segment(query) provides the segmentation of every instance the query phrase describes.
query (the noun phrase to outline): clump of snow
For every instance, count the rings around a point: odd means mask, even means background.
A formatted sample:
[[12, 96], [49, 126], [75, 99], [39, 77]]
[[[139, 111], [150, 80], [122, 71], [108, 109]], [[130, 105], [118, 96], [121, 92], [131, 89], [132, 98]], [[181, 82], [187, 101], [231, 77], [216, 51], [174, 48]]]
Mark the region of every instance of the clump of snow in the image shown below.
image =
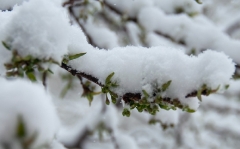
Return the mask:
[[5, 143], [14, 144], [14, 141], [16, 141], [16, 129], [18, 124], [18, 120], [19, 116], [22, 117], [25, 127], [27, 133], [25, 137], [32, 137], [37, 132], [37, 136], [32, 147], [37, 147], [44, 144], [51, 143], [52, 140], [59, 126], [59, 121], [53, 104], [49, 95], [47, 94], [42, 86], [25, 81], [21, 80], [15, 80], [9, 81], [2, 78], [0, 80], [0, 86], [1, 90], [0, 97], [0, 119], [1, 123], [0, 128], [0, 144]]
[[[82, 57], [69, 62], [69, 65], [80, 72], [84, 72], [98, 78], [100, 83], [104, 84], [105, 80], [110, 73], [115, 72], [112, 81], [117, 83], [120, 86], [112, 89], [120, 95], [127, 93], [141, 93], [143, 87], [149, 86], [149, 92], [154, 89], [154, 85], [160, 86], [172, 79], [172, 83], [163, 95], [164, 97], [177, 98], [186, 101], [190, 99], [185, 99], [185, 96], [190, 93], [201, 88], [205, 84], [212, 89], [216, 89], [220, 84], [220, 88], [224, 88], [225, 85], [228, 84], [234, 72], [235, 68], [234, 63], [223, 53], [208, 50], [199, 55], [198, 57], [185, 55], [183, 51], [162, 46], [149, 48], [137, 47], [127, 46], [129, 47], [115, 48], [109, 51], [95, 49], [91, 49]], [[78, 65], [80, 64], [88, 64], [86, 65]]]
[[81, 52], [79, 51], [84, 52], [84, 51], [87, 52], [89, 48], [90, 50], [92, 47], [93, 46], [89, 44], [84, 33], [82, 32], [81, 28], [80, 28], [76, 26], [72, 26], [72, 28], [70, 32], [71, 36], [69, 37], [68, 54], [75, 54]]
[[114, 32], [107, 28], [103, 26], [97, 25], [94, 24], [93, 20], [89, 19], [86, 24], [85, 27], [87, 32], [94, 42], [95, 43], [99, 46], [103, 48], [111, 49], [112, 48], [117, 47], [119, 46], [118, 42], [118, 38], [115, 32]]
[[127, 134], [122, 133], [118, 132], [116, 132], [115, 135], [117, 139], [117, 143], [119, 144], [119, 149], [126, 149], [128, 148], [131, 149], [129, 148], [133, 149], [137, 149], [139, 148], [136, 142], [133, 137], [132, 137]]
[[30, 55], [40, 58], [52, 58], [59, 62], [62, 60], [62, 56], [67, 52], [68, 40], [70, 35], [68, 33], [71, 28], [66, 14], [63, 8], [54, 1], [32, 0], [28, 2], [24, 2], [21, 6], [15, 6], [12, 11], [12, 15], [10, 19], [6, 24], [4, 33], [5, 37], [4, 41], [8, 43], [11, 47], [11, 49], [16, 50], [23, 56]]
[[195, 2], [195, 0], [180, 0], [182, 1], [176, 0], [154, 0], [154, 4], [161, 9], [167, 13], [177, 13], [179, 11], [183, 11], [185, 13], [197, 13], [201, 12], [201, 10], [202, 6]]
[[146, 7], [140, 10], [138, 17], [139, 23], [148, 31], [156, 31], [169, 36], [173, 39], [177, 41], [183, 41], [190, 49], [194, 49], [198, 52], [202, 51], [200, 50], [210, 49], [218, 51], [222, 51], [231, 57], [236, 63], [240, 64], [240, 59], [239, 61], [238, 55], [240, 55], [240, 42], [235, 40], [231, 39], [219, 29], [217, 28], [205, 18], [203, 20], [203, 16], [197, 17], [193, 19], [186, 15], [167, 15], [156, 7]]
[[0, 10], [4, 10], [12, 8], [14, 5], [19, 5], [20, 4], [25, 0], [0, 0]]
[[105, 1], [111, 4], [111, 6], [116, 7], [116, 9], [117, 9], [125, 14], [129, 15], [131, 17], [136, 17], [139, 12], [142, 8], [147, 6], [151, 6], [153, 5], [153, 1], [151, 0], [135, 0], [131, 1], [127, 0], [107, 0]]
[[140, 38], [139, 37], [141, 33], [140, 29], [139, 28], [135, 23], [131, 22], [127, 22], [126, 25], [127, 32], [129, 37], [130, 37], [131, 43], [136, 46], [140, 46], [141, 44]]
[[154, 117], [155, 119], [160, 120], [163, 124], [167, 124], [169, 125], [174, 124], [174, 125], [178, 124], [179, 118], [179, 113], [178, 111], [168, 110], [170, 111], [162, 110], [162, 108], [159, 112], [158, 111]]
[[179, 49], [185, 50], [185, 47], [182, 45], [177, 44], [174, 42], [160, 35], [155, 34], [157, 33], [151, 32], [146, 35], [146, 40], [148, 44], [152, 47], [153, 46], [164, 46], [171, 47]]
[[49, 149], [68, 149], [64, 147], [63, 144], [62, 144], [56, 140], [52, 141], [52, 142]]

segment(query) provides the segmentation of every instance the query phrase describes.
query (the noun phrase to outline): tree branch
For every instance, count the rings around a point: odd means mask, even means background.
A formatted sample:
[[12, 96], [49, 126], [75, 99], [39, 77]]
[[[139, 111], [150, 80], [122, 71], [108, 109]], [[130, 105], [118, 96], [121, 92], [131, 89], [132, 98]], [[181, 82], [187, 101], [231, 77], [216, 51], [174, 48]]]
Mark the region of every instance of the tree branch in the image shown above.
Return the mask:
[[[94, 77], [93, 75], [84, 73], [85, 72], [80, 72], [74, 69], [70, 66], [62, 62], [61, 67], [66, 70], [74, 76], [81, 77], [82, 77], [97, 84], [101, 87], [104, 87], [104, 83], [103, 85], [101, 82], [99, 82], [98, 78]], [[139, 101], [141, 99], [142, 95], [141, 93], [125, 93], [121, 98], [126, 102], [124, 103], [129, 103], [131, 101]], [[172, 99], [168, 97], [164, 97], [166, 98], [161, 99], [165, 102], [173, 105], [175, 103], [180, 104], [180, 103], [179, 99]], [[195, 97], [197, 96], [197, 91], [193, 91], [185, 96], [186, 98]], [[201, 94], [207, 96], [208, 94], [207, 89], [204, 89]], [[180, 107], [178, 108], [183, 108], [181, 107]]]
[[90, 44], [95, 47], [98, 47], [96, 43], [95, 43], [91, 37], [87, 32], [85, 28], [80, 22], [77, 16], [74, 14], [73, 10], [74, 4], [73, 6], [74, 0], [70, 0], [70, 1], [67, 2], [69, 3], [65, 2], [67, 3], [66, 5], [64, 2], [63, 6], [67, 5], [67, 4], [71, 4], [72, 5], [68, 7], [69, 14], [72, 16], [78, 25], [82, 30], [86, 36], [87, 39]]

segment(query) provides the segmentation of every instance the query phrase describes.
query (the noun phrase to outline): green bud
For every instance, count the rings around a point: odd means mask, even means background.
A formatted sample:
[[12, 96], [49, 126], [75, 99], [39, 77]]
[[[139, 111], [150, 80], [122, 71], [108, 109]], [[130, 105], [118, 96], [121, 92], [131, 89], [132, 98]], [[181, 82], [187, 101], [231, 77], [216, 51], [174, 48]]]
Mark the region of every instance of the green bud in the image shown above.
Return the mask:
[[130, 117], [130, 111], [129, 110], [125, 108], [122, 113], [123, 117], [124, 116]]

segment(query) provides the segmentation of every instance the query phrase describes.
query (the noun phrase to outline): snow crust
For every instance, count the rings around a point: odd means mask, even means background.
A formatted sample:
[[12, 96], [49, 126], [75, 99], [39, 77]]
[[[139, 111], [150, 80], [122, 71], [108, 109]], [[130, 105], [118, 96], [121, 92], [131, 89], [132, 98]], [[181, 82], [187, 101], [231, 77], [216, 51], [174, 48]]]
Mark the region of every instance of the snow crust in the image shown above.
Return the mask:
[[37, 147], [44, 144], [51, 143], [52, 139], [53, 139], [55, 134], [59, 127], [59, 120], [50, 96], [46, 93], [42, 86], [25, 81], [21, 80], [17, 80], [9, 81], [2, 78], [0, 80], [0, 86], [1, 90], [0, 97], [0, 121], [2, 122], [0, 126], [0, 143], [8, 143], [13, 144], [16, 140], [16, 129], [18, 124], [18, 120], [19, 116], [21, 116], [25, 125], [26, 132], [27, 138], [32, 137], [36, 132], [37, 134], [36, 139], [31, 147]]

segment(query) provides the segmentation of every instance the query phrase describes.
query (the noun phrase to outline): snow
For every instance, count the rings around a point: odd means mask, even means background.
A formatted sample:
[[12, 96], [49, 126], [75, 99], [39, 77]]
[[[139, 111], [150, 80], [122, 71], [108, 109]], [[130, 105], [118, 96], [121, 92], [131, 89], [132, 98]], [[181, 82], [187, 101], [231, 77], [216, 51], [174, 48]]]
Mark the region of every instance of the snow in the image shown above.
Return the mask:
[[134, 139], [130, 136], [123, 133], [118, 133], [116, 134], [117, 138], [117, 142], [119, 145], [119, 149], [124, 149], [128, 148], [131, 149], [129, 148], [134, 149], [138, 149], [138, 147]]
[[0, 0], [0, 10], [5, 10], [11, 8], [15, 5], [17, 5], [21, 4], [24, 0]]
[[[91, 107], [89, 107], [89, 104], [87, 100], [82, 98], [83, 99], [73, 100], [74, 99], [68, 100], [70, 99], [63, 101], [55, 100], [55, 104], [58, 108], [57, 109], [60, 116], [62, 122], [62, 126], [60, 130], [57, 135], [58, 140], [66, 145], [70, 145], [78, 141], [77, 139], [87, 130], [88, 131], [92, 131], [96, 129], [97, 125], [99, 125], [99, 123], [104, 123], [107, 128], [112, 129], [116, 129], [118, 124], [118, 120], [117, 118], [118, 116], [115, 108], [114, 105], [107, 106], [102, 104], [102, 103], [101, 99], [106, 96], [96, 96], [93, 100]], [[102, 109], [107, 108], [104, 110]]]
[[31, 0], [33, 1], [25, 2], [20, 6], [15, 6], [12, 12], [11, 10], [12, 15], [9, 21], [5, 25], [5, 29], [4, 34], [5, 36], [4, 41], [10, 45], [12, 50], [16, 50], [23, 56], [31, 55], [38, 58], [43, 59], [47, 59], [52, 58], [59, 62], [61, 61], [64, 54], [66, 54], [69, 41], [68, 40], [70, 35], [68, 33], [71, 28], [69, 24], [69, 21], [65, 12], [63, 8], [62, 8], [52, 1]]
[[86, 24], [86, 30], [89, 35], [99, 47], [110, 49], [119, 46], [118, 41], [118, 39], [116, 33], [105, 27], [104, 26], [96, 25], [93, 22], [93, 20], [89, 19]]
[[6, 80], [2, 78], [0, 80], [0, 86], [1, 90], [0, 97], [0, 121], [3, 122], [0, 126], [0, 143], [13, 143], [16, 141], [15, 134], [19, 116], [21, 116], [23, 120], [27, 134], [26, 138], [31, 136], [37, 133], [37, 137], [32, 147], [37, 147], [44, 144], [51, 142], [55, 134], [59, 127], [59, 121], [53, 103], [51, 102], [51, 98], [45, 91], [42, 86], [25, 81], [21, 80]]
[[128, 14], [130, 17], [134, 17], [137, 16], [137, 15], [141, 9], [142, 8], [147, 6], [151, 6], [153, 5], [153, 1], [151, 0], [135, 0], [131, 1], [127, 0], [120, 0], [122, 1], [116, 0], [106, 0], [107, 3], [111, 4], [111, 6], [115, 7], [124, 13]]
[[[100, 83], [104, 84], [106, 77], [113, 72], [115, 73], [112, 80], [114, 82], [116, 81], [119, 86], [113, 90], [120, 95], [127, 93], [140, 93], [144, 87], [149, 86], [150, 93], [153, 89], [154, 83], [160, 86], [172, 79], [172, 82], [170, 86], [163, 95], [165, 97], [178, 98], [187, 104], [188, 99], [184, 99], [186, 95], [196, 90], [200, 89], [203, 84], [205, 84], [212, 89], [216, 89], [220, 85], [222, 90], [226, 84], [227, 85], [234, 72], [235, 68], [234, 63], [223, 53], [216, 52], [209, 50], [196, 57], [194, 56], [188, 56], [183, 53], [183, 51], [162, 46], [149, 48], [127, 46], [129, 47], [115, 48], [109, 51], [96, 49], [88, 50], [86, 54], [80, 58], [69, 62], [69, 64], [73, 69], [90, 74], [98, 78]], [[87, 63], [89, 65], [78, 65]]]
[[66, 149], [61, 143], [55, 140], [51, 143], [51, 144], [49, 149]]
[[136, 24], [132, 22], [128, 22], [127, 24], [126, 22], [126, 28], [128, 32], [129, 36], [131, 40], [131, 43], [136, 46], [140, 46], [141, 44], [140, 39], [139, 41], [139, 37], [141, 33], [141, 32], [139, 28]]
[[172, 41], [168, 39], [153, 32], [151, 32], [147, 34], [146, 40], [150, 47], [159, 46], [174, 47], [172, 48], [180, 49], [184, 51], [185, 51], [185, 48], [187, 48], [182, 45], [177, 44]]
[[[199, 51], [206, 49], [210, 49], [218, 51], [222, 51], [231, 57], [236, 63], [240, 63], [238, 56], [240, 53], [239, 46], [240, 48], [240, 42], [229, 38], [229, 37], [220, 30], [214, 26], [210, 23], [205, 23], [208, 21], [202, 21], [200, 22], [197, 18], [197, 23], [195, 20], [184, 14], [180, 15], [167, 15], [156, 7], [146, 7], [142, 9], [139, 14], [138, 17], [140, 23], [146, 30], [151, 31], [159, 31], [159, 32], [169, 36], [177, 41], [185, 41], [186, 45], [190, 47], [190, 49], [195, 49]], [[159, 19], [154, 19], [157, 17]]]
[[[6, 49], [2, 44], [1, 42], [0, 47], [0, 64], [1, 62], [0, 69], [0, 76], [4, 75], [6, 71], [4, 65], [1, 65], [9, 61], [11, 57], [11, 53], [7, 50]], [[10, 16], [11, 18], [11, 13], [6, 11], [7, 12], [0, 12], [0, 18], [1, 22], [0, 25], [0, 30], [3, 31], [4, 31], [4, 28], [6, 24], [9, 20]], [[4, 33], [3, 33], [1, 34], [0, 35], [0, 41], [4, 41]]]
[[168, 1], [162, 0], [154, 0], [154, 4], [159, 8], [166, 12], [167, 13], [176, 13], [177, 9], [182, 9], [183, 12], [182, 13], [184, 12], [190, 14], [196, 13], [200, 13], [202, 9], [201, 10], [202, 6], [196, 3], [195, 0], [180, 0], [182, 1], [176, 0], [166, 0]]
[[[67, 71], [63, 71], [60, 67], [54, 69], [54, 75], [47, 78], [47, 91], [40, 85], [21, 80], [10, 80], [0, 79], [0, 121], [4, 123], [0, 124], [0, 149], [3, 142], [13, 143], [13, 148], [17, 148], [14, 143], [15, 131], [18, 115], [22, 116], [27, 127], [29, 135], [37, 131], [39, 135], [33, 147], [48, 143], [52, 149], [65, 149], [63, 145], [70, 145], [77, 142], [78, 137], [84, 134], [86, 130], [91, 131], [93, 135], [87, 135], [81, 147], [86, 148], [116, 148], [110, 134], [105, 133], [103, 141], [100, 141], [97, 135], [99, 123], [103, 123], [107, 128], [111, 129], [119, 148], [143, 149], [156, 148], [239, 148], [239, 127], [240, 122], [237, 117], [239, 113], [239, 81], [231, 80], [235, 67], [231, 59], [239, 64], [239, 53], [240, 41], [232, 39], [221, 30], [240, 16], [229, 17], [228, 11], [231, 7], [222, 11], [217, 9], [218, 15], [211, 17], [204, 16], [206, 5], [199, 5], [193, 0], [132, 0], [105, 0], [112, 6], [127, 16], [131, 17], [132, 21], [122, 22], [123, 33], [109, 29], [109, 25], [100, 17], [87, 16], [94, 19], [89, 22], [80, 21], [100, 48], [95, 48], [88, 43], [82, 30], [76, 26], [76, 22], [70, 22], [66, 12], [67, 8], [62, 8], [60, 0], [32, 0], [24, 2], [15, 0], [7, 1], [0, 0], [0, 9], [6, 9], [13, 8], [13, 10], [0, 12], [0, 41], [5, 41], [9, 44], [23, 56], [30, 55], [42, 59], [53, 58], [60, 63], [64, 55], [82, 53], [86, 51], [86, 55], [67, 63], [78, 71], [86, 73], [98, 78], [100, 83], [104, 84], [107, 76], [113, 72], [115, 73], [111, 81], [116, 81], [119, 86], [111, 89], [120, 95], [130, 92], [135, 93], [141, 93], [143, 89], [152, 94], [155, 84], [160, 86], [168, 81], [173, 81], [167, 90], [160, 94], [164, 97], [179, 98], [182, 103], [198, 111], [185, 120], [184, 115], [180, 110], [172, 111], [161, 110], [154, 117], [146, 112], [139, 113], [136, 109], [131, 111], [131, 118], [122, 117], [122, 109], [112, 104], [108, 106], [104, 105], [105, 95], [95, 96], [90, 108], [87, 99], [80, 97], [83, 91], [78, 79], [72, 77], [73, 85], [62, 100], [59, 96], [62, 90], [69, 80], [62, 79], [62, 75], [70, 75]], [[218, 94], [203, 98], [200, 108], [198, 98], [185, 98], [186, 95], [201, 88], [204, 83], [213, 90], [220, 86]], [[0, 75], [4, 76], [5, 70], [2, 64], [11, 61], [11, 51], [7, 51], [0, 43]], [[90, 0], [86, 7], [91, 13], [100, 12], [105, 8], [101, 6], [99, 1]], [[169, 125], [174, 124], [175, 128], [169, 128], [164, 131], [160, 124], [149, 125], [148, 121], [153, 118]], [[123, 35], [129, 35], [131, 39], [130, 43], [137, 46], [118, 47]], [[198, 56], [191, 56], [185, 55], [192, 49], [196, 50]], [[224, 89], [226, 84], [230, 84], [229, 90], [224, 94], [219, 94]], [[184, 12], [176, 15], [176, 7], [183, 7]], [[219, 1], [211, 0], [208, 6], [212, 8]], [[139, 34], [144, 34], [144, 41], [139, 39]], [[219, 21], [212, 18], [224, 15]], [[74, 13], [80, 14], [80, 9], [75, 8]], [[200, 13], [193, 17], [188, 17], [192, 13]], [[237, 6], [230, 14], [238, 14], [233, 11], [238, 10]], [[150, 48], [140, 47], [140, 45], [149, 46]], [[217, 27], [216, 22], [222, 25]], [[118, 14], [113, 14], [113, 19]], [[17, 2], [20, 6], [14, 6]], [[101, 91], [100, 86], [96, 90]], [[50, 101], [54, 98], [54, 104]], [[112, 13], [110, 9], [107, 13]], [[60, 116], [60, 126], [58, 118]]]

